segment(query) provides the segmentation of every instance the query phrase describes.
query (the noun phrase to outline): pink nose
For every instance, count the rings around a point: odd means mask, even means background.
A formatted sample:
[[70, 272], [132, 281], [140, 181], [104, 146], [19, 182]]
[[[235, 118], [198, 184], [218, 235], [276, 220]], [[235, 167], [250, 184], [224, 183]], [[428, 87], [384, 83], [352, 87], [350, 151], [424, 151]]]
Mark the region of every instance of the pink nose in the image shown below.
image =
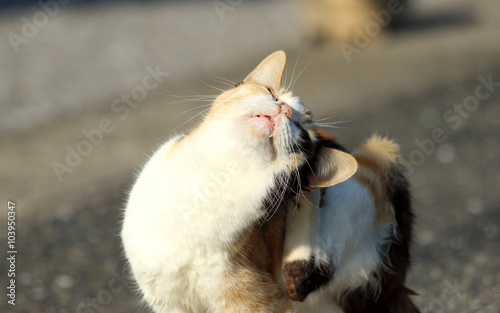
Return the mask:
[[289, 105], [285, 102], [279, 102], [278, 105], [280, 109], [280, 113], [286, 114], [285, 115], [289, 120], [292, 116], [292, 111]]

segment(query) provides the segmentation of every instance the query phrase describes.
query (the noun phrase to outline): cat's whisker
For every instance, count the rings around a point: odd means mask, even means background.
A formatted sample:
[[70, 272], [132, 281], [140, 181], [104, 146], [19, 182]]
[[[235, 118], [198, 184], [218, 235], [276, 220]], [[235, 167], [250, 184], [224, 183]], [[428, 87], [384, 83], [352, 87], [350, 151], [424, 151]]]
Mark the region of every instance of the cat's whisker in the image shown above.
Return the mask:
[[294, 65], [290, 79], [289, 85], [283, 84], [283, 85], [287, 86], [286, 89], [286, 91], [290, 91], [293, 86], [292, 87], [292, 83], [294, 80], [294, 76], [298, 63], [303, 52], [306, 46], [303, 46], [300, 51], [299, 54], [296, 59]]
[[203, 114], [207, 113], [211, 108], [207, 108], [207, 109], [201, 111], [180, 125], [163, 135], [157, 138], [157, 140], [161, 140], [173, 133], [191, 121], [196, 118]]
[[336, 118], [339, 116], [337, 115], [330, 115], [332, 116], [321, 118], [313, 118], [313, 121], [316, 122], [320, 122], [331, 119]]
[[181, 99], [215, 99], [219, 96], [215, 95], [203, 95], [197, 94], [195, 95], [187, 95], [183, 96], [173, 95], [171, 95]]
[[210, 107], [213, 105], [210, 103], [208, 104], [206, 104], [194, 107], [186, 110], [181, 113], [172, 119], [170, 120], [172, 121], [176, 119], [189, 112], [193, 111], [206, 107]]
[[328, 122], [326, 121], [314, 121], [315, 125], [335, 125], [339, 124], [352, 122], [356, 120], [352, 119], [348, 119], [350, 120], [341, 120]]
[[212, 101], [216, 99], [218, 97], [214, 95], [190, 95], [182, 96], [171, 94], [169, 96], [179, 99], [188, 101], [192, 101], [203, 100]]
[[272, 199], [269, 204], [270, 205], [266, 208], [266, 212], [262, 220], [261, 226], [266, 222], [270, 220], [278, 210], [281, 205], [283, 205], [283, 200], [289, 185], [289, 177], [280, 176], [277, 181], [277, 192], [272, 195]]
[[[321, 210], [321, 207], [320, 207], [316, 205], [309, 201], [307, 197], [303, 196], [303, 198], [309, 205], [310, 203], [310, 206], [316, 210]], [[303, 193], [302, 190], [301, 192]]]
[[293, 89], [293, 88], [298, 80], [305, 70], [309, 67], [310, 63], [306, 65], [300, 72], [292, 82], [291, 80], [291, 86], [290, 84], [289, 90]]
[[[287, 67], [285, 67], [284, 72], [283, 78], [282, 79], [281, 86], [287, 86], [287, 81], [288, 71]], [[285, 92], [289, 92], [287, 91], [289, 90], [283, 87], [280, 88]]]
[[164, 87], [162, 85], [161, 89], [165, 92], [164, 95], [179, 99], [181, 100], [177, 102], [177, 101], [163, 103], [166, 105], [181, 103], [184, 101], [188, 102], [191, 101], [195, 102], [196, 101], [212, 101], [216, 99], [218, 95], [202, 95], [198, 94], [194, 95], [178, 95], [173, 93]]
[[337, 129], [339, 129], [350, 128], [346, 126], [342, 126], [328, 125], [316, 125], [319, 127], [332, 128]]
[[236, 82], [234, 82], [228, 79], [224, 78], [209, 74], [209, 75], [213, 80], [222, 84], [229, 85], [227, 86], [234, 87], [236, 84]]
[[226, 91], [226, 90], [216, 87], [205, 82], [196, 76], [194, 74], [194, 78], [197, 80], [201, 83], [208, 87], [218, 91], [222, 93]]
[[205, 105], [211, 105], [213, 101], [214, 100], [204, 99], [187, 99], [183, 100], [179, 100], [179, 101], [166, 102], [162, 104], [166, 106], [171, 105], [184, 103], [195, 102], [209, 102], [209, 103]]

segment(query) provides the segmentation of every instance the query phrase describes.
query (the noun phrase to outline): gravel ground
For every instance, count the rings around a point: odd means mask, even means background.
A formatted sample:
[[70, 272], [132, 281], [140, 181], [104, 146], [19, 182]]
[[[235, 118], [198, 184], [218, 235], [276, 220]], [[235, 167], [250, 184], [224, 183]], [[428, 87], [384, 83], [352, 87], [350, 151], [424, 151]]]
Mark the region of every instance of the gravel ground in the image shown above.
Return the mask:
[[[479, 108], [470, 115], [459, 129], [454, 130], [437, 116], [450, 108], [455, 102], [472, 94], [479, 83], [475, 75], [452, 87], [453, 95], [441, 88], [429, 92], [417, 100], [412, 97], [396, 99], [374, 108], [367, 108], [352, 121], [344, 123], [344, 128], [334, 130], [351, 148], [375, 129], [381, 134], [389, 134], [403, 145], [403, 154], [414, 168], [410, 176], [413, 187], [417, 220], [414, 250], [414, 264], [408, 284], [420, 294], [416, 300], [423, 312], [500, 312], [500, 251], [499, 247], [500, 197], [498, 190], [500, 183], [500, 144], [498, 140], [500, 121], [500, 90], [479, 104]], [[51, 217], [20, 221], [18, 265], [18, 304], [14, 312], [78, 312], [78, 308], [98, 312], [143, 312], [133, 291], [133, 286], [125, 277], [118, 233], [120, 222], [120, 211], [127, 185], [116, 185], [107, 192], [91, 199], [86, 199], [78, 209], [70, 212], [61, 211]], [[420, 166], [414, 152], [420, 150], [414, 140], [426, 141], [430, 151], [429, 139], [436, 128], [442, 129], [448, 137], [440, 144], [435, 143], [434, 151], [423, 159]], [[493, 77], [500, 77], [500, 67], [493, 71]], [[3, 302], [3, 309], [13, 309]]]
[[[498, 31], [500, 8], [497, 2], [490, 0], [475, 1], [481, 22], [442, 26], [438, 29], [409, 31], [390, 37], [358, 55], [349, 64], [338, 50], [327, 48], [305, 48], [297, 44], [289, 49], [289, 77], [296, 59], [298, 71], [310, 64], [298, 80], [294, 89], [319, 117], [342, 122], [333, 131], [348, 147], [353, 148], [374, 131], [391, 137], [401, 143], [403, 155], [409, 164], [417, 220], [413, 250], [413, 267], [407, 284], [420, 295], [414, 298], [423, 312], [500, 313], [500, 139], [500, 86], [485, 87], [476, 103], [476, 89], [489, 79], [500, 83], [500, 36]], [[9, 165], [1, 170], [2, 204], [5, 197], [16, 202], [18, 212], [17, 229], [17, 302], [15, 307], [8, 305], [6, 296], [0, 296], [0, 312], [146, 312], [135, 293], [133, 284], [127, 279], [119, 238], [121, 208], [135, 172], [162, 137], [194, 116], [199, 103], [174, 104], [170, 92], [177, 95], [215, 93], [194, 78], [172, 76], [150, 94], [125, 121], [121, 121], [109, 111], [109, 104], [119, 93], [112, 93], [107, 100], [96, 100], [102, 105], [76, 116], [71, 115], [31, 129], [0, 134], [0, 163]], [[64, 161], [66, 146], [74, 147], [82, 138], [81, 130], [94, 128], [105, 117], [115, 122], [117, 130], [107, 135], [102, 143], [59, 183], [51, 168], [51, 161]], [[244, 59], [233, 68], [222, 67], [209, 73], [236, 81], [246, 74], [265, 53], [257, 53]], [[3, 256], [0, 262], [3, 274], [7, 272], [7, 265]], [[6, 233], [1, 233], [2, 247]], [[0, 221], [5, 226], [5, 217], [1, 216]], [[135, 79], [128, 90], [138, 83]]]

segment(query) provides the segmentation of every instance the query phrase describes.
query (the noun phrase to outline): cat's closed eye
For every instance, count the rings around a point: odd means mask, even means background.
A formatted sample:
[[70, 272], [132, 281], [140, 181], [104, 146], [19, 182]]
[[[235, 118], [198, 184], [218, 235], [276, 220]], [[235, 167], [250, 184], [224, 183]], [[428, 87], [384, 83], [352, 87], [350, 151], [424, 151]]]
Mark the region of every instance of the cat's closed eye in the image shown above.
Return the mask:
[[278, 98], [275, 94], [273, 90], [271, 88], [267, 87], [268, 92], [269, 92], [275, 101], [278, 102], [279, 99]]

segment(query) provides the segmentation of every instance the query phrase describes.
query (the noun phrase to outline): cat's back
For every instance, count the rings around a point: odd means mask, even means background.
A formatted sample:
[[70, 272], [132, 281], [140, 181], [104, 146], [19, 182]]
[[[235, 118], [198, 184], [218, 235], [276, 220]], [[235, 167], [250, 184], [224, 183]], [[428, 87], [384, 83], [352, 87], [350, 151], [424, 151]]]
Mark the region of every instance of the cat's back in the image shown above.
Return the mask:
[[138, 176], [131, 190], [125, 211], [124, 226], [124, 233], [126, 234], [129, 228], [142, 227], [141, 223], [154, 222], [152, 216], [161, 214], [160, 211], [164, 211], [170, 208], [169, 202], [172, 202], [168, 191], [180, 187], [173, 185], [181, 173], [181, 168], [182, 162], [174, 158], [179, 149], [178, 145], [181, 138], [176, 137], [163, 144], [153, 155], [148, 161]]
[[150, 269], [156, 265], [156, 259], [175, 252], [166, 250], [173, 246], [167, 244], [174, 233], [182, 231], [182, 227], [178, 227], [182, 220], [178, 219], [174, 222], [171, 217], [172, 212], [175, 208], [176, 198], [181, 196], [179, 192], [171, 192], [178, 188], [175, 183], [180, 174], [178, 161], [173, 158], [180, 138], [173, 138], [159, 148], [146, 164], [138, 176], [133, 186], [125, 209], [121, 237], [127, 256], [131, 263], [140, 262], [141, 267]]

